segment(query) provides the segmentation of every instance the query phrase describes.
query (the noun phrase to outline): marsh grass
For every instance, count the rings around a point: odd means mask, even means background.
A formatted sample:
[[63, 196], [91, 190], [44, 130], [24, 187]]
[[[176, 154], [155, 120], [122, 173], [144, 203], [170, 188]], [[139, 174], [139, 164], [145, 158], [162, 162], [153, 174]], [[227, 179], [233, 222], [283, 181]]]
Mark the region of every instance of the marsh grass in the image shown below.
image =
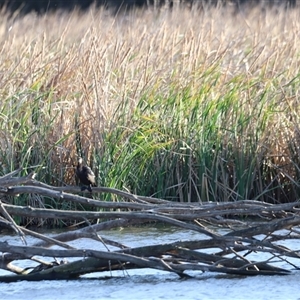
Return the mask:
[[[48, 14], [44, 16], [29, 15], [11, 20], [3, 16], [1, 25], [0, 142], [1, 174], [22, 166], [26, 174], [33, 169], [38, 172], [38, 179], [53, 185], [75, 184], [74, 169], [78, 155], [83, 156], [96, 173], [98, 185], [128, 190], [134, 193], [181, 201], [234, 201], [242, 199], [254, 199], [276, 202], [293, 201], [299, 197], [299, 53], [299, 11], [252, 9], [235, 14], [228, 9], [187, 10], [182, 7], [171, 11], [157, 10], [134, 11], [114, 17], [104, 10], [99, 11]], [[33, 200], [24, 197], [13, 201], [32, 202], [57, 208], [69, 205], [52, 199]], [[103, 199], [115, 201], [110, 195], [102, 195]]]

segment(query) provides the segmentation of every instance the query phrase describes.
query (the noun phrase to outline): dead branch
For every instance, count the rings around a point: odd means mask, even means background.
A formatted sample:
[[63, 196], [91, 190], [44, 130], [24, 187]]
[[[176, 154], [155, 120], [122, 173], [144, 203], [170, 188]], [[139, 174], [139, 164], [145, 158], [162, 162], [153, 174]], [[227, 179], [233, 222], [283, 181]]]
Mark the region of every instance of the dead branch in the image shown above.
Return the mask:
[[[0, 277], [0, 281], [10, 282], [16, 280], [73, 279], [85, 273], [136, 268], [152, 268], [176, 273], [180, 276], [186, 276], [189, 270], [204, 272], [205, 271], [247, 275], [287, 275], [291, 270], [276, 267], [272, 263], [281, 261], [298, 268], [296, 264], [288, 261], [288, 257], [300, 259], [298, 249], [290, 249], [280, 243], [288, 239], [299, 239], [300, 233], [297, 228], [300, 224], [299, 210], [300, 202], [288, 203], [274, 205], [257, 201], [246, 200], [232, 203], [208, 203], [201, 205], [197, 203], [177, 203], [155, 198], [144, 197], [113, 189], [103, 187], [93, 188], [94, 197], [108, 192], [119, 198], [114, 203], [82, 196], [79, 188], [70, 186], [62, 187], [53, 187], [35, 180], [33, 173], [25, 177], [12, 177], [22, 170], [17, 170], [0, 178], [0, 194], [12, 196], [23, 194], [31, 194], [83, 204], [92, 208], [86, 211], [61, 210], [4, 203], [0, 202], [0, 225], [10, 228], [24, 240], [28, 234], [40, 240], [33, 245], [12, 245], [6, 242], [0, 242], [0, 250], [2, 257], [0, 268], [10, 271], [18, 275]], [[164, 223], [200, 233], [207, 237], [192, 241], [178, 241], [173, 243], [130, 248], [117, 241], [102, 238], [98, 231], [111, 228], [132, 226], [152, 221]], [[14, 221], [14, 216], [33, 218], [69, 220], [77, 220], [87, 225], [83, 228], [64, 232], [52, 237], [47, 236], [17, 225]], [[98, 251], [90, 249], [76, 249], [67, 243], [80, 238], [88, 238], [105, 246], [106, 251]], [[14, 260], [30, 259], [40, 264], [34, 268], [21, 268], [14, 265]], [[253, 252], [270, 255], [267, 260], [253, 261], [247, 257]], [[66, 263], [58, 263], [57, 257], [64, 258], [76, 257], [77, 261]], [[113, 251], [108, 249], [109, 244], [120, 249]], [[226, 228], [227, 232], [222, 234], [217, 228]], [[49, 263], [36, 257], [55, 260]], [[206, 249], [214, 249], [214, 253], [206, 253]], [[257, 235], [264, 235], [263, 239], [258, 239]], [[97, 219], [100, 224], [91, 224]], [[52, 249], [52, 245], [63, 249]]]

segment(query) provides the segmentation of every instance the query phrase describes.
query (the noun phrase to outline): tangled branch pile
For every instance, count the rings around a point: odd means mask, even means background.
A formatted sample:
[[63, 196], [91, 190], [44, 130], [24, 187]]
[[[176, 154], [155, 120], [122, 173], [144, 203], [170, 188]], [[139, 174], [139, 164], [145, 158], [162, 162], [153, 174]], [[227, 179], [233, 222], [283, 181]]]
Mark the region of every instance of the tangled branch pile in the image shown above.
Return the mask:
[[[45, 197], [53, 197], [88, 205], [92, 208], [87, 211], [75, 211], [19, 206], [1, 202], [0, 226], [13, 229], [23, 241], [23, 246], [15, 245], [5, 242], [0, 242], [1, 260], [0, 268], [11, 271], [16, 275], [0, 276], [0, 281], [9, 282], [18, 280], [73, 279], [87, 273], [138, 268], [151, 268], [177, 273], [180, 277], [189, 276], [190, 271], [202, 272], [207, 271], [234, 274], [252, 275], [289, 274], [292, 268], [298, 268], [292, 261], [300, 258], [298, 249], [290, 249], [283, 244], [288, 240], [300, 238], [297, 228], [300, 223], [299, 208], [300, 202], [274, 205], [248, 200], [231, 203], [209, 203], [202, 205], [190, 203], [186, 204], [169, 202], [161, 199], [138, 196], [118, 190], [101, 187], [93, 189], [94, 197], [103, 193], [111, 193], [118, 197], [118, 201], [108, 202], [76, 195], [81, 192], [78, 187], [51, 187], [35, 180], [32, 174], [26, 177], [11, 177], [21, 170], [17, 170], [0, 178], [1, 194], [13, 196], [25, 193], [33, 193]], [[101, 237], [101, 230], [146, 223], [150, 221], [160, 222], [201, 233], [202, 239], [181, 241], [130, 248], [116, 241], [109, 240]], [[14, 221], [14, 216], [24, 216], [38, 218], [74, 219], [85, 222], [86, 226], [77, 230], [64, 232], [51, 238], [17, 225]], [[86, 248], [78, 249], [71, 246], [67, 242], [82, 238], [88, 238], [105, 245], [107, 251], [100, 251]], [[30, 259], [38, 263], [35, 268], [20, 268], [13, 264], [14, 260]], [[41, 240], [33, 245], [27, 245], [26, 236], [32, 236]], [[256, 252], [256, 258], [263, 254], [264, 260], [253, 260], [247, 257]], [[273, 264], [280, 261], [291, 268], [282, 268]], [[120, 248], [116, 251], [110, 251], [108, 245]], [[77, 259], [69, 263], [63, 259], [72, 257]], [[221, 234], [219, 228], [226, 228], [226, 233]], [[49, 262], [49, 258], [55, 258], [54, 262]], [[98, 220], [97, 224], [93, 224], [93, 220]], [[43, 256], [43, 260], [36, 258]], [[269, 258], [265, 259], [266, 252]]]

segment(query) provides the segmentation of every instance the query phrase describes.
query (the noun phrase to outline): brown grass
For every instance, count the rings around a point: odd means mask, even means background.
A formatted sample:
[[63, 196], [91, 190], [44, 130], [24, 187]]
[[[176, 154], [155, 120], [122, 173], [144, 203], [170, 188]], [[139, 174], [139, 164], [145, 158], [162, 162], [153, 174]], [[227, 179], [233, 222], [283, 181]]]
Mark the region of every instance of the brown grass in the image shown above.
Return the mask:
[[[166, 98], [188, 87], [192, 96], [201, 92], [202, 99], [217, 99], [233, 90], [242, 110], [250, 115], [255, 108], [250, 100], [256, 95], [263, 97], [263, 92], [278, 98], [265, 109], [266, 127], [263, 131], [265, 145], [260, 145], [260, 154], [264, 148], [273, 165], [282, 165], [291, 161], [283, 163], [283, 159], [291, 158], [290, 141], [296, 142], [292, 152], [298, 157], [299, 122], [299, 85], [300, 24], [299, 11], [270, 10], [266, 11], [254, 10], [234, 13], [228, 9], [209, 9], [202, 11], [179, 8], [172, 11], [156, 10], [135, 11], [115, 17], [105, 10], [92, 10], [84, 14], [79, 12], [50, 14], [43, 16], [30, 15], [13, 19], [1, 16], [0, 32], [1, 52], [0, 58], [1, 70], [0, 92], [2, 105], [1, 138], [3, 166], [11, 170], [26, 161], [28, 166], [35, 164], [47, 165], [52, 173], [44, 180], [56, 184], [73, 184], [73, 167], [77, 154], [82, 155], [92, 164], [94, 157], [104, 155], [108, 136], [120, 126], [119, 119], [125, 131], [134, 130], [135, 124], [131, 124], [131, 115], [145, 96], [155, 102], [155, 97]], [[227, 126], [233, 130], [235, 121], [227, 119]], [[291, 171], [292, 181], [296, 184], [295, 171]], [[238, 89], [234, 84], [240, 80], [244, 83]]]

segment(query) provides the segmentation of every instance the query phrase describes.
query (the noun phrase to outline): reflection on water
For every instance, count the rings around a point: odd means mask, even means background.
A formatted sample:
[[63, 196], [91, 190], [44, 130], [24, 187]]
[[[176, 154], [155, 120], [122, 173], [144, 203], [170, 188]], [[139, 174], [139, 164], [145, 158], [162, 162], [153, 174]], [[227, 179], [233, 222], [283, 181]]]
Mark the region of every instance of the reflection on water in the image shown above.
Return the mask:
[[[146, 269], [118, 271], [88, 274], [77, 280], [64, 281], [20, 282], [7, 284], [0, 282], [1, 299], [20, 299], [25, 300], [34, 298], [39, 299], [120, 299], [124, 300], [129, 299], [174, 299], [270, 299], [271, 294], [273, 299], [299, 299], [299, 292], [300, 272], [293, 271], [291, 275], [283, 276], [263, 276], [249, 277], [208, 273], [191, 274], [195, 278], [187, 279], [180, 279], [177, 275], [158, 270]], [[127, 228], [122, 230], [104, 231], [100, 232], [102, 237], [108, 238], [131, 247], [173, 242], [180, 240], [192, 240], [205, 238], [199, 233], [166, 226], [150, 227], [142, 227]], [[88, 248], [101, 250], [102, 245], [88, 239], [81, 239], [70, 243], [76, 248]], [[16, 236], [11, 237], [5, 236], [0, 236], [1, 241], [7, 240], [10, 244], [21, 244], [20, 239]], [[36, 240], [29, 237], [26, 242], [33, 244]], [[300, 245], [299, 241], [288, 242]], [[1, 275], [9, 273], [0, 270]], [[114, 247], [109, 246], [110, 250], [114, 250]]]

